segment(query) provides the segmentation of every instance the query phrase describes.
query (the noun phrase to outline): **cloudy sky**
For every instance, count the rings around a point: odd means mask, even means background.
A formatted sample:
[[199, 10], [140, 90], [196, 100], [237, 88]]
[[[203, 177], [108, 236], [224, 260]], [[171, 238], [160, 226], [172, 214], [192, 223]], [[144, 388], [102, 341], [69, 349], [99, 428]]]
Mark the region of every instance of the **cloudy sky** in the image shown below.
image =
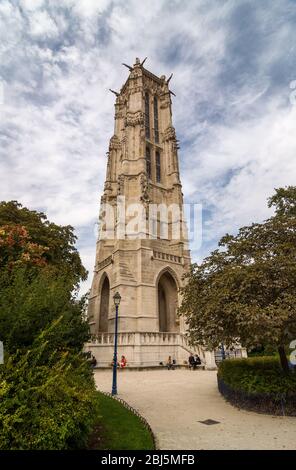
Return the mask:
[[215, 248], [218, 240], [226, 232], [234, 233], [239, 226], [264, 219], [270, 213], [266, 206], [266, 198], [273, 192], [273, 188], [296, 183], [296, 19], [296, 0], [141, 0], [0, 0], [0, 131], [1, 135], [0, 176], [0, 200], [16, 199], [29, 208], [45, 211], [49, 219], [59, 224], [74, 226], [78, 237], [78, 246], [85, 266], [92, 272], [95, 248], [95, 224], [105, 175], [106, 153], [113, 130], [114, 96], [107, 89], [119, 90], [129, 72], [120, 63], [134, 64], [135, 57], [148, 57], [145, 66], [157, 75], [175, 73], [170, 85], [176, 96], [173, 100], [173, 117], [181, 147], [179, 155], [184, 194], [187, 201], [202, 203], [204, 212], [203, 241], [200, 251], [193, 251], [193, 260], [199, 260]]

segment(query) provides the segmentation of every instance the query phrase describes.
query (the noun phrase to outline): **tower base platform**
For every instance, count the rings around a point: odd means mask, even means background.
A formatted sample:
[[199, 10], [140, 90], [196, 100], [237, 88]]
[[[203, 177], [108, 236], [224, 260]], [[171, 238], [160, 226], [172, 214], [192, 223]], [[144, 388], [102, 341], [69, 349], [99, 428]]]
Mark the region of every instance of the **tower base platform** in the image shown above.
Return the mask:
[[[202, 348], [198, 347], [193, 348], [188, 345], [187, 339], [184, 334], [179, 333], [153, 332], [124, 332], [118, 334], [118, 361], [123, 354], [127, 360], [127, 367], [136, 369], [141, 368], [159, 367], [161, 364], [165, 365], [169, 356], [176, 361], [176, 366], [184, 366], [188, 364], [189, 353], [198, 354], [205, 369], [212, 370], [217, 369], [214, 351], [207, 351]], [[94, 355], [97, 361], [97, 367], [102, 368], [111, 367], [113, 359], [114, 349], [114, 333], [100, 333], [93, 336], [92, 341], [85, 345], [85, 351]]]

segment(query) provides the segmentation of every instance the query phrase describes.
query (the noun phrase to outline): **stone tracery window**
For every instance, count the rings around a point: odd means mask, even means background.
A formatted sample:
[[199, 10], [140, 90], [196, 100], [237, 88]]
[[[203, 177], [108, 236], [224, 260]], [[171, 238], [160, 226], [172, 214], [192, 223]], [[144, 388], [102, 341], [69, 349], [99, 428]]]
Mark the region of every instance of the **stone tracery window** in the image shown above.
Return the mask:
[[159, 182], [161, 181], [161, 169], [160, 152], [158, 151], [157, 150], [155, 154], [156, 162], [156, 181]]
[[158, 101], [156, 96], [155, 95], [153, 103], [154, 107], [154, 133], [155, 143], [159, 143], [159, 130], [158, 113]]
[[150, 111], [149, 98], [149, 94], [147, 91], [145, 94], [145, 135], [147, 139], [150, 139]]

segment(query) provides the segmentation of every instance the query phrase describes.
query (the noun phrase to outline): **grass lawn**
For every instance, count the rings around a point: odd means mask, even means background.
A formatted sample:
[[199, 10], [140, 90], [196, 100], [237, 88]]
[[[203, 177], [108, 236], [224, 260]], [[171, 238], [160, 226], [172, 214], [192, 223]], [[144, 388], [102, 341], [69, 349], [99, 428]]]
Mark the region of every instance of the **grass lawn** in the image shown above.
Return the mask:
[[101, 417], [95, 429], [89, 444], [90, 449], [111, 450], [153, 450], [154, 448], [152, 437], [149, 432], [139, 418], [130, 411], [125, 408], [121, 403], [99, 392], [98, 393]]

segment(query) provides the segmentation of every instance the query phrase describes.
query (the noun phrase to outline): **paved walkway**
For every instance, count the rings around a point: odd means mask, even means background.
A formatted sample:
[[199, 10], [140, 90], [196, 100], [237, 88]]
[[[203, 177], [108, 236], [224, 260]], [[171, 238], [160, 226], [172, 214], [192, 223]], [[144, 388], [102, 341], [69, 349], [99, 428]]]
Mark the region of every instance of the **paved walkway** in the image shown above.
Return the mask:
[[[222, 398], [217, 389], [216, 372], [179, 370], [171, 371], [164, 370], [132, 371], [125, 370], [118, 373], [118, 395], [139, 411], [149, 422], [157, 438], [160, 449], [176, 449], [180, 450], [211, 449], [296, 449], [296, 418], [290, 417], [276, 417], [239, 410], [229, 404]], [[96, 371], [95, 376], [98, 389], [111, 392], [112, 370], [104, 371]], [[219, 421], [219, 424], [206, 425], [199, 422], [208, 419]]]

